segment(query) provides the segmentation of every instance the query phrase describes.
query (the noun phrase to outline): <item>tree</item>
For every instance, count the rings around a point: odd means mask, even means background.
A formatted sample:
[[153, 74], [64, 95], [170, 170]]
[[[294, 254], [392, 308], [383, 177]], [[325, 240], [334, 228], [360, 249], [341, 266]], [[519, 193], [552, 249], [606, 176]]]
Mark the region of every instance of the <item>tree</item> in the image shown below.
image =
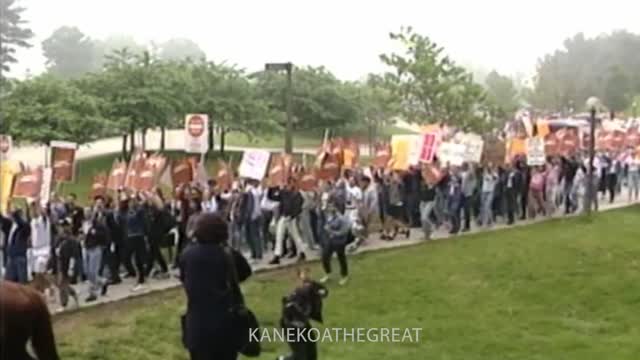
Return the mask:
[[15, 55], [17, 48], [28, 48], [32, 46], [28, 41], [34, 36], [33, 32], [25, 26], [27, 22], [22, 18], [22, 14], [26, 8], [16, 6], [16, 0], [0, 0], [0, 81], [2, 77], [2, 72], [8, 72], [10, 69], [10, 65], [17, 62]]
[[485, 80], [486, 89], [489, 97], [497, 107], [501, 118], [505, 118], [515, 113], [519, 106], [518, 92], [512, 79], [506, 76], [501, 75], [494, 70], [488, 74]]
[[6, 122], [6, 130], [19, 141], [27, 141], [42, 144], [47, 144], [52, 140], [73, 141], [81, 144], [95, 140], [104, 135], [104, 130], [108, 125], [107, 121], [100, 115], [101, 102], [100, 98], [87, 94], [70, 82], [51, 75], [46, 74], [30, 80], [19, 82], [3, 102], [3, 111]]
[[393, 69], [385, 74], [385, 81], [389, 89], [401, 99], [401, 113], [407, 121], [415, 123], [442, 122], [472, 128], [480, 128], [486, 125], [485, 107], [486, 95], [482, 88], [474, 82], [471, 74], [461, 67], [444, 54], [444, 49], [425, 36], [414, 33], [411, 27], [401, 29], [400, 33], [390, 33], [390, 38], [400, 43], [404, 48], [404, 54], [393, 53], [380, 55], [381, 61]]
[[184, 60], [188, 59], [197, 60], [201, 60], [206, 58], [204, 51], [200, 48], [198, 44], [189, 39], [181, 38], [174, 38], [176, 39], [171, 39], [159, 45], [158, 53], [158, 57], [163, 60]]
[[90, 71], [97, 70], [96, 53], [94, 42], [84, 34], [76, 27], [63, 26], [55, 30], [50, 37], [43, 41], [42, 46], [44, 54], [47, 59], [46, 64], [50, 73], [66, 78], [76, 77]]
[[[292, 109], [295, 130], [318, 130], [328, 128], [340, 128], [358, 121], [358, 100], [353, 87], [340, 81], [330, 72], [322, 67], [296, 67], [293, 72]], [[287, 79], [281, 74], [269, 72], [261, 72], [254, 75], [257, 80], [260, 97], [267, 100], [271, 109], [277, 112], [280, 125], [285, 125]]]
[[535, 106], [549, 110], [562, 111], [569, 108], [575, 108], [582, 109], [586, 99], [592, 96], [596, 96], [603, 100], [606, 105], [617, 111], [625, 109], [629, 105], [632, 95], [640, 92], [640, 59], [637, 55], [640, 51], [640, 35], [634, 34], [624, 31], [618, 31], [610, 34], [606, 34], [593, 38], [587, 38], [582, 34], [578, 34], [564, 42], [564, 47], [552, 53], [548, 54], [538, 61], [537, 71], [534, 84], [534, 92], [531, 100]]
[[107, 57], [111, 56], [114, 52], [126, 49], [131, 55], [140, 56], [147, 50], [145, 46], [138, 43], [132, 36], [126, 35], [112, 35], [101, 41], [94, 41], [94, 62], [95, 60], [94, 68], [101, 69], [107, 62]]

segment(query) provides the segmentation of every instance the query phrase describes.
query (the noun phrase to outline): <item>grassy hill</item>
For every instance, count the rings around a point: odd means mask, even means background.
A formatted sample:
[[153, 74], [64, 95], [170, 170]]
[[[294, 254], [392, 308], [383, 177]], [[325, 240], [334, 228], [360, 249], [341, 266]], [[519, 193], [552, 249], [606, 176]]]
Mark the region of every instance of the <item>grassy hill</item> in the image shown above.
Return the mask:
[[[581, 218], [555, 220], [541, 224], [423, 244], [415, 247], [362, 255], [351, 258], [352, 280], [344, 289], [331, 284], [331, 293], [325, 304], [325, 327], [354, 328], [423, 328], [421, 343], [352, 343], [320, 344], [320, 359], [399, 359], [485, 360], [508, 359], [527, 360], [637, 359], [640, 352], [640, 277], [639, 206], [600, 214], [591, 221]], [[55, 326], [63, 360], [101, 359], [105, 360], [134, 359], [188, 359], [180, 344], [179, 316], [185, 307], [182, 289], [67, 315], [57, 319]], [[256, 275], [244, 286], [246, 298], [265, 327], [277, 326], [281, 297], [292, 289], [294, 278], [292, 270]], [[261, 359], [273, 359], [287, 348], [285, 344], [264, 344], [265, 352]], [[319, 266], [313, 266], [315, 273], [320, 276]]]

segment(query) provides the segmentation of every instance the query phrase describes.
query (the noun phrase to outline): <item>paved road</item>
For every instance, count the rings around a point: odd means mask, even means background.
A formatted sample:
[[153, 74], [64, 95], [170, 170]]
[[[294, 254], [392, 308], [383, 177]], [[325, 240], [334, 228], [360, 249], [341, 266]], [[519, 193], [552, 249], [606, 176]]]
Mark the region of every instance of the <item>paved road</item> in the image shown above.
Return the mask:
[[[120, 152], [122, 148], [122, 137], [114, 137], [100, 140], [80, 146], [77, 153], [77, 159], [85, 159], [95, 157], [106, 154]], [[48, 154], [45, 146], [22, 146], [13, 148], [11, 155], [11, 159], [18, 161], [30, 166], [44, 165]], [[174, 130], [167, 130], [166, 134], [165, 145], [165, 150], [182, 151], [184, 148], [184, 130], [178, 129]], [[159, 131], [148, 131], [146, 143], [147, 149], [151, 151], [159, 149], [161, 136]], [[226, 145], [224, 150], [233, 151], [242, 151], [253, 148], [245, 146], [233, 146]], [[295, 148], [294, 152], [300, 153], [315, 154], [317, 150], [316, 148]], [[369, 155], [369, 150], [368, 146], [361, 146], [360, 151], [362, 155]], [[272, 152], [281, 152], [283, 148], [260, 148]], [[219, 145], [217, 142], [215, 149], [219, 149]]]
[[[127, 298], [178, 287], [180, 284], [176, 278], [172, 277], [171, 279], [161, 280], [150, 279], [144, 291], [134, 293], [130, 290], [134, 286], [133, 280], [129, 279], [118, 285], [110, 287], [107, 296], [99, 298], [97, 302], [87, 304], [81, 301], [80, 307], [82, 308], [92, 306], [99, 304], [119, 301]], [[369, 240], [368, 244], [359, 249], [358, 253], [377, 251], [384, 249], [404, 247], [414, 245], [423, 242], [421, 238], [421, 232], [417, 230], [413, 230], [409, 239], [399, 239], [390, 242], [381, 240], [376, 236]], [[501, 224], [489, 229], [474, 226], [470, 232], [456, 236], [465, 236], [474, 233], [492, 231], [498, 231], [517, 226], [525, 226], [551, 219], [549, 218], [539, 218], [537, 219], [517, 222], [514, 226], [508, 226]], [[271, 266], [265, 263], [270, 259], [270, 254], [266, 254], [264, 262], [253, 265], [254, 271], [257, 273], [290, 266], [295, 263], [294, 260], [283, 260], [281, 265], [275, 266]], [[601, 204], [601, 211], [605, 211], [617, 208], [633, 205], [626, 201], [627, 197], [626, 189], [623, 189], [623, 195], [613, 204]], [[444, 229], [441, 229], [433, 235], [434, 240], [442, 240], [451, 237]], [[87, 285], [83, 284], [75, 287], [79, 290], [82, 301], [87, 295]], [[59, 313], [58, 304], [52, 301], [51, 306], [52, 312]], [[315, 260], [319, 259], [319, 254], [309, 254], [309, 260]], [[551, 218], [563, 217], [565, 215], [557, 214]], [[357, 278], [351, 280], [357, 282]], [[68, 309], [72, 310], [73, 306]]]

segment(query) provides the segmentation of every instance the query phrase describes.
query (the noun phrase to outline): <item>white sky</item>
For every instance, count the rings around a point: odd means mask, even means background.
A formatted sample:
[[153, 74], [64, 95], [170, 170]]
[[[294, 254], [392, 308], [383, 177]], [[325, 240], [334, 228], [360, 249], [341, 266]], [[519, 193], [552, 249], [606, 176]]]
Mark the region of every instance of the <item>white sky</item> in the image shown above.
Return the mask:
[[610, 0], [605, 2], [589, 0], [326, 0], [319, 1], [291, 0], [33, 0], [18, 0], [27, 10], [25, 16], [36, 35], [33, 48], [19, 53], [20, 64], [14, 67], [13, 76], [23, 76], [27, 68], [36, 74], [45, 68], [40, 43], [57, 28], [64, 25], [77, 26], [86, 34], [97, 39], [116, 34], [131, 34], [140, 42], [163, 41], [173, 37], [187, 37], [198, 43], [212, 60], [219, 61], [226, 60], [251, 70], [261, 69], [265, 62], [291, 61], [295, 64], [324, 65], [341, 78], [351, 80], [359, 79], [368, 73], [384, 70], [377, 56], [393, 48], [387, 34], [407, 24], [442, 45], [458, 62], [484, 70], [496, 69], [505, 74], [525, 73], [530, 76], [534, 71], [537, 58], [562, 46], [563, 39], [583, 31], [589, 36], [618, 29], [640, 33], [640, 0]]

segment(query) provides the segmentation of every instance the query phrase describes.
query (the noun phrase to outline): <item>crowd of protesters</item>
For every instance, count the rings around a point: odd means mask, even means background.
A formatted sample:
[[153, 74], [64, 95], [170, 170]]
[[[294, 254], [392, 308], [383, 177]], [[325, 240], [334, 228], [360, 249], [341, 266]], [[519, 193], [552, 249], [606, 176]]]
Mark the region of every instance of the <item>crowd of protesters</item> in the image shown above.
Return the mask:
[[[194, 240], [194, 226], [200, 213], [217, 213], [228, 220], [231, 247], [249, 254], [252, 264], [260, 262], [279, 264], [285, 257], [304, 261], [310, 253], [320, 253], [326, 276], [321, 280], [329, 281], [332, 275], [331, 258], [336, 253], [340, 267], [340, 284], [344, 286], [349, 276], [347, 254], [368, 242], [370, 234], [379, 233], [382, 240], [391, 241], [400, 237], [409, 239], [412, 229], [421, 229], [426, 240], [438, 229], [445, 229], [451, 234], [469, 231], [472, 226], [490, 227], [499, 222], [510, 224], [529, 218], [552, 215], [560, 211], [570, 215], [584, 208], [589, 159], [573, 156], [552, 158], [543, 166], [527, 166], [523, 158], [502, 166], [465, 164], [443, 167], [442, 176], [431, 183], [427, 183], [419, 166], [400, 172], [370, 168], [347, 171], [337, 181], [320, 181], [314, 191], [301, 190], [293, 177], [282, 186], [270, 187], [264, 182], [249, 180], [235, 181], [229, 190], [220, 191], [214, 179], [205, 184], [188, 184], [176, 188], [171, 199], [159, 191], [130, 193], [122, 189], [113, 196], [96, 196], [90, 207], [82, 208], [72, 193], [64, 200], [53, 193], [50, 202], [30, 201], [25, 209], [12, 209], [1, 217], [2, 227], [3, 272], [6, 279], [22, 283], [47, 281], [52, 278], [60, 293], [60, 305], [67, 306], [69, 294], [77, 299], [76, 284], [86, 281], [89, 285], [87, 303], [107, 294], [108, 286], [121, 283], [123, 278], [135, 278], [134, 292], [142, 290], [149, 278], [169, 278], [171, 268], [178, 268], [179, 253]], [[616, 157], [603, 153], [594, 158], [594, 191], [599, 192], [593, 207], [598, 208], [598, 199], [612, 202], [627, 188], [629, 201], [637, 201], [640, 182], [640, 160], [634, 156]]]

